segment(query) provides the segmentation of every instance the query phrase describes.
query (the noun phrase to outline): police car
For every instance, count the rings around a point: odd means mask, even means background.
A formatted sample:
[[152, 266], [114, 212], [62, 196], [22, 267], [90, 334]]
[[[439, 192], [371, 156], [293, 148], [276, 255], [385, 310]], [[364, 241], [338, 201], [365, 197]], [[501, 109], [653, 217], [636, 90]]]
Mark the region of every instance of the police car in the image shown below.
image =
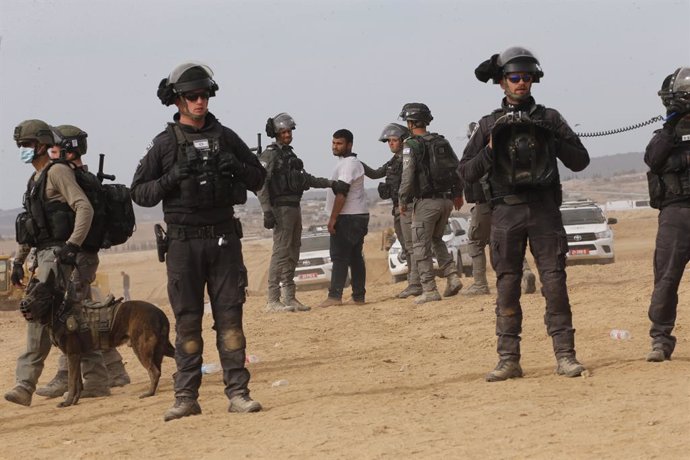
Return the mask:
[[[294, 282], [298, 289], [307, 289], [324, 287], [330, 285], [332, 270], [332, 262], [330, 256], [330, 235], [327, 230], [327, 226], [310, 228], [311, 231], [304, 233], [301, 239], [301, 245], [299, 259], [295, 271]], [[345, 285], [349, 286], [349, 274]]]
[[[457, 266], [459, 275], [463, 273], [467, 276], [472, 276], [472, 262], [467, 249], [468, 240], [467, 233], [469, 227], [469, 223], [465, 218], [459, 217], [450, 217], [444, 231], [443, 239]], [[389, 250], [388, 261], [389, 270], [393, 281], [397, 283], [406, 280], [408, 271], [407, 256], [403, 251], [399, 239], [396, 240]], [[436, 258], [433, 258], [434, 268], [438, 270], [438, 264]]]
[[564, 227], [567, 235], [568, 245], [567, 264], [585, 263], [606, 264], [615, 262], [614, 243], [614, 235], [610, 225], [617, 223], [617, 219], [607, 217], [601, 208], [591, 200], [565, 201], [560, 208]]

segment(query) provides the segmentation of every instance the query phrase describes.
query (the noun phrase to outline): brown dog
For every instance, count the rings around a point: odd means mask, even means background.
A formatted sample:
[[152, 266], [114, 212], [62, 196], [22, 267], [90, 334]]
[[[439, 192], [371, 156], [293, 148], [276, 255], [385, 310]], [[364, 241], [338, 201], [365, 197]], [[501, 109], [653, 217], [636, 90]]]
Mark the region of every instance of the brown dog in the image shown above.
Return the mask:
[[64, 292], [55, 287], [55, 279], [52, 272], [44, 283], [34, 282], [29, 284], [26, 294], [20, 305], [20, 309], [25, 318], [30, 321], [38, 321], [50, 328], [52, 341], [66, 354], [68, 361], [68, 391], [64, 401], [57, 406], [64, 407], [78, 403], [83, 386], [81, 375], [81, 354], [96, 349], [117, 347], [129, 341], [135, 354], [148, 373], [150, 380], [149, 390], [139, 396], [142, 398], [154, 395], [160, 379], [163, 356], [174, 357], [175, 350], [169, 339], [170, 324], [164, 312], [152, 304], [144, 301], [126, 301], [116, 307], [114, 317], [107, 333], [107, 347], [100, 347], [95, 344], [90, 331], [86, 333], [75, 329], [80, 306], [65, 300]]

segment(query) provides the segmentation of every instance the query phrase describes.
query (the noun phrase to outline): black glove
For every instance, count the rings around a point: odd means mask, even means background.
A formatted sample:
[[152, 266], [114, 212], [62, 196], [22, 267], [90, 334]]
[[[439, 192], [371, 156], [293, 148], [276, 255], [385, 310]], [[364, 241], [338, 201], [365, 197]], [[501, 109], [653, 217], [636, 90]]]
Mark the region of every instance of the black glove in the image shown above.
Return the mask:
[[275, 217], [272, 211], [268, 211], [263, 213], [264, 222], [263, 224], [266, 229], [273, 229], [275, 226], [276, 222]]
[[75, 244], [67, 242], [64, 246], [55, 252], [56, 260], [59, 264], [76, 266], [76, 259], [77, 255], [81, 248]]
[[245, 168], [245, 164], [238, 159], [234, 154], [230, 153], [222, 152], [218, 164], [219, 171], [222, 175], [229, 176], [234, 175], [232, 176], [240, 177], [244, 174]]
[[11, 281], [12, 285], [17, 286], [22, 286], [23, 284], [22, 282], [24, 277], [24, 273], [23, 264], [19, 263], [13, 263], [11, 275]]
[[331, 188], [334, 194], [342, 194], [347, 196], [348, 193], [350, 188], [350, 184], [340, 180], [336, 180], [338, 181], [333, 181], [331, 185]]
[[177, 161], [173, 166], [165, 175], [161, 177], [160, 182], [162, 188], [167, 192], [172, 190], [184, 179], [188, 178], [190, 174], [190, 168], [188, 162], [184, 161]]

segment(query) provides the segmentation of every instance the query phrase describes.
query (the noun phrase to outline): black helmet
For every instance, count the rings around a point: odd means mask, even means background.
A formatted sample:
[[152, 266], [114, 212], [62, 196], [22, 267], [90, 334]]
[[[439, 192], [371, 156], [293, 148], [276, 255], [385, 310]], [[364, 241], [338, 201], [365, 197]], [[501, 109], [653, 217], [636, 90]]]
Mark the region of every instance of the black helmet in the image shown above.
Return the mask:
[[267, 118], [266, 128], [266, 132], [269, 137], [275, 138], [277, 134], [286, 129], [292, 130], [296, 129], [296, 124], [293, 118], [286, 112], [282, 112], [271, 118]]
[[400, 124], [394, 123], [390, 123], [385, 127], [380, 136], [379, 139], [380, 142], [387, 142], [389, 138], [393, 137], [398, 138], [401, 140], [408, 138], [410, 134], [408, 129]]
[[75, 126], [71, 125], [61, 125], [56, 127], [57, 133], [62, 139], [60, 143], [60, 147], [69, 153], [75, 153], [81, 156], [87, 153], [87, 133]]
[[500, 68], [503, 75], [514, 72], [526, 72], [534, 75], [534, 82], [539, 82], [540, 78], [544, 75], [539, 62], [532, 52], [525, 48], [517, 46], [509, 48], [500, 54], [496, 60], [496, 65]]
[[171, 72], [169, 76], [160, 82], [157, 94], [162, 103], [167, 106], [172, 105], [177, 97], [187, 92], [199, 89], [208, 89], [211, 97], [215, 96], [215, 92], [220, 88], [213, 79], [213, 72], [207, 65], [197, 62], [191, 61], [179, 65]]
[[403, 106], [402, 110], [399, 115], [399, 119], [406, 121], [420, 121], [428, 124], [434, 119], [427, 105], [420, 103], [408, 103]]
[[21, 142], [30, 141], [36, 141], [37, 143], [51, 146], [55, 144], [56, 140], [50, 127], [45, 121], [34, 119], [33, 119], [23, 121], [15, 127], [13, 137], [18, 147]]
[[662, 102], [669, 112], [674, 112], [680, 114], [685, 113], [690, 111], [690, 68], [686, 67], [677, 68], [674, 73], [667, 76], [663, 81], [661, 89], [658, 93], [662, 100]]

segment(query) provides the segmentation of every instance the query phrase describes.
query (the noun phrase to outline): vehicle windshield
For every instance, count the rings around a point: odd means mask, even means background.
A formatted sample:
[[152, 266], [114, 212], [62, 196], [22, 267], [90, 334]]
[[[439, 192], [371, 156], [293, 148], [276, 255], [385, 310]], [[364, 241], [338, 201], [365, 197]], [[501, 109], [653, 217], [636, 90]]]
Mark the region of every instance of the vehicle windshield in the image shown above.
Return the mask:
[[603, 214], [602, 210], [597, 208], [588, 208], [584, 209], [561, 209], [563, 225], [570, 225], [593, 224], [605, 223], [606, 219]]
[[301, 239], [301, 245], [300, 252], [308, 252], [325, 250], [329, 250], [330, 246], [330, 234], [322, 235], [315, 236], [305, 237]]

